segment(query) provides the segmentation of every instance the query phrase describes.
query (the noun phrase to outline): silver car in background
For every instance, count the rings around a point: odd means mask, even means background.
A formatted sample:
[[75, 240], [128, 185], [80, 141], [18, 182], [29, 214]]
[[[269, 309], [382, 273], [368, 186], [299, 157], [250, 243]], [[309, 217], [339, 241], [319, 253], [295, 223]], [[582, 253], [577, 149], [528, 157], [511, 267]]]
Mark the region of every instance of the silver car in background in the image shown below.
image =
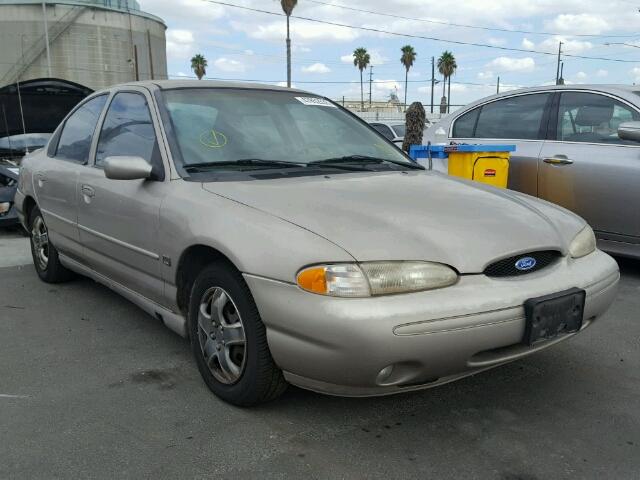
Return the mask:
[[[405, 122], [391, 121], [375, 121], [370, 123], [371, 126], [386, 138], [398, 146], [402, 147], [406, 130], [406, 126]], [[428, 119], [425, 122], [425, 130], [429, 127], [430, 123]]]
[[522, 89], [488, 97], [468, 105], [446, 117], [428, 130], [423, 143], [447, 141], [462, 143], [507, 143], [516, 145], [509, 171], [509, 188], [556, 203], [582, 216], [595, 230], [599, 247], [611, 253], [640, 258], [640, 170], [640, 87], [617, 85], [566, 85]]
[[423, 169], [363, 121], [324, 97], [297, 90], [257, 85], [183, 81], [131, 83], [98, 92], [83, 100], [58, 128], [45, 148], [23, 159], [15, 203], [22, 222], [30, 233], [35, 270], [44, 282], [68, 281], [74, 271], [107, 285], [189, 340], [204, 383], [218, 396], [237, 405], [250, 405], [276, 398], [289, 383], [324, 393], [359, 396], [397, 393], [439, 385], [525, 356], [575, 335], [603, 315], [615, 297], [619, 274], [616, 262], [596, 248], [593, 232], [583, 219], [559, 207], [525, 195], [466, 182]]

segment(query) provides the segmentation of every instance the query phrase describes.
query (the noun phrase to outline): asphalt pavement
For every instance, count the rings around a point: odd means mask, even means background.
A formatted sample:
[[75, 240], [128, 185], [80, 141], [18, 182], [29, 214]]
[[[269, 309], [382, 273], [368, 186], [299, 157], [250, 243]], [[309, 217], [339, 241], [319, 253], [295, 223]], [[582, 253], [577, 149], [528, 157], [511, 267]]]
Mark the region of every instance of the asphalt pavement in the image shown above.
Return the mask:
[[187, 342], [110, 290], [84, 278], [56, 286], [40, 283], [28, 259], [27, 239], [0, 233], [0, 479], [105, 478], [378, 479], [408, 478], [533, 480], [538, 479], [640, 479], [640, 261], [620, 260], [622, 275], [619, 297], [607, 315], [577, 337], [524, 360], [430, 390], [388, 397], [353, 399], [324, 396], [291, 387], [280, 400], [254, 409], [240, 409], [221, 402], [206, 389], [191, 357]]

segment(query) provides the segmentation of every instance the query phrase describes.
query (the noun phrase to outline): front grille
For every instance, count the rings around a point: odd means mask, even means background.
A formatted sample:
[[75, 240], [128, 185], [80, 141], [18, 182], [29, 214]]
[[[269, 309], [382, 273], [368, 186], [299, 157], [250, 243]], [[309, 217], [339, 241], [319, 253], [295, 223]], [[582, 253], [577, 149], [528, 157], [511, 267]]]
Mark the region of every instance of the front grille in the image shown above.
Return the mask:
[[[525, 253], [503, 259], [493, 263], [486, 267], [483, 273], [488, 276], [493, 277], [498, 277], [519, 276], [535, 272], [548, 266], [557, 260], [561, 256], [560, 252], [551, 250], [541, 251]], [[526, 257], [534, 258], [536, 262], [534, 266], [528, 270], [519, 270], [516, 266], [517, 261]]]

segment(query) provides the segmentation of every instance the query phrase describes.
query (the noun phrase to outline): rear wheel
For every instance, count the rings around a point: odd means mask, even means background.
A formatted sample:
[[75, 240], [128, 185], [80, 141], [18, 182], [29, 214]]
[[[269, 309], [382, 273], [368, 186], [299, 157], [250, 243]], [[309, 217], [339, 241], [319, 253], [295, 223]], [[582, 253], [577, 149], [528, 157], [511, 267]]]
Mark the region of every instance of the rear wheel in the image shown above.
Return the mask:
[[38, 207], [34, 207], [30, 215], [29, 222], [29, 233], [33, 260], [36, 271], [40, 279], [48, 283], [59, 283], [67, 281], [73, 278], [73, 273], [62, 265], [59, 259], [58, 252], [49, 240], [49, 233], [43, 217]]
[[265, 327], [261, 320], [255, 303], [247, 285], [239, 272], [226, 262], [216, 262], [205, 268], [198, 276], [192, 288], [188, 315], [192, 350], [202, 377], [212, 392], [227, 402], [241, 406], [249, 406], [275, 399], [285, 390], [287, 385], [280, 370], [273, 361], [267, 343]]

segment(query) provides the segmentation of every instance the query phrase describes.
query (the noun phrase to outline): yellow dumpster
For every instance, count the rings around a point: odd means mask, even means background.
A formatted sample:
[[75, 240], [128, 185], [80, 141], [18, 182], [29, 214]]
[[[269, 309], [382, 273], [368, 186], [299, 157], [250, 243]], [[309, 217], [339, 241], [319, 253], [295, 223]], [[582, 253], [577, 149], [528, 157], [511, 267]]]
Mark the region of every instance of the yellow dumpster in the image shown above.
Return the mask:
[[448, 158], [448, 171], [449, 175], [469, 179], [501, 188], [506, 188], [508, 180], [509, 160], [510, 156], [509, 152], [450, 152]]
[[507, 188], [510, 153], [515, 151], [515, 145], [487, 145], [467, 144], [429, 145], [411, 145], [409, 152], [412, 159], [417, 162], [421, 158], [429, 158], [429, 168], [432, 168], [432, 158], [443, 159], [448, 158], [448, 174], [459, 177], [484, 183], [497, 187]]

